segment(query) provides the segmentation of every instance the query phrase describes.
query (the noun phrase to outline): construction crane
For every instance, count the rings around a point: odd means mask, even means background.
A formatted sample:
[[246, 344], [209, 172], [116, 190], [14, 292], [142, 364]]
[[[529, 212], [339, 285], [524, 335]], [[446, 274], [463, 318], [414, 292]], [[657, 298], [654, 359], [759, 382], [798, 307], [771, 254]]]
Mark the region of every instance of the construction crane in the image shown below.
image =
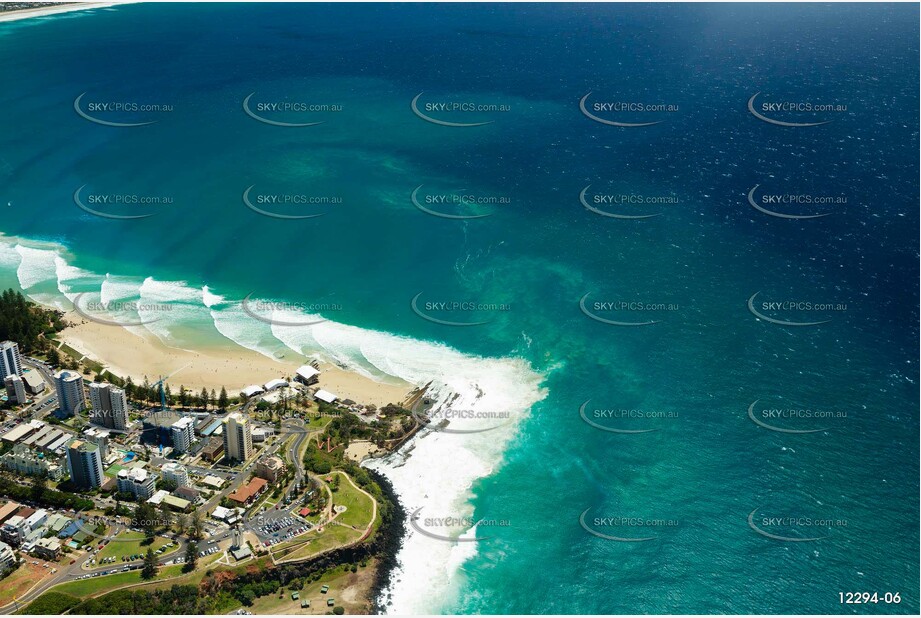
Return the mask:
[[165, 377], [161, 376], [159, 380], [151, 386], [158, 387], [160, 396], [160, 411], [164, 411], [168, 409], [166, 399], [164, 387], [164, 382], [173, 376], [189, 366], [188, 364], [174, 371]]
[[[188, 364], [174, 371], [165, 377], [161, 376], [159, 380], [151, 386], [158, 388], [160, 397], [160, 409], [153, 415], [155, 415], [168, 410], [164, 385], [165, 381], [184, 369], [189, 366]], [[163, 448], [163, 443], [160, 433], [159, 427], [157, 429], [160, 453], [162, 454]]]

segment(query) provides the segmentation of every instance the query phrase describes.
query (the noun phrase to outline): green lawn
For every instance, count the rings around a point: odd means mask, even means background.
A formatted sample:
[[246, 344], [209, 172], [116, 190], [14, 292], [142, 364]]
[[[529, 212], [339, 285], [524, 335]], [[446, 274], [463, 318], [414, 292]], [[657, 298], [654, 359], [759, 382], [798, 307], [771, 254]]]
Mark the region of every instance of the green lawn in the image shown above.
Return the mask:
[[347, 545], [356, 541], [361, 537], [361, 532], [337, 525], [325, 526], [323, 533], [318, 536], [312, 532], [300, 538], [309, 538], [310, 540], [299, 545], [296, 541], [290, 541], [291, 545], [280, 546], [281, 552], [273, 547], [273, 554], [277, 560], [294, 560], [307, 558], [327, 550]]
[[[155, 537], [154, 541], [149, 545], [143, 545], [140, 543], [145, 539], [144, 534], [126, 530], [121, 532], [104, 547], [96, 557], [97, 565], [103, 566], [102, 561], [103, 558], [114, 556], [116, 559], [114, 563], [110, 563], [114, 566], [122, 564], [121, 557], [137, 554], [144, 555], [149, 547], [155, 551], [167, 543], [168, 539], [161, 537]], [[175, 548], [169, 548], [168, 552]]]
[[335, 520], [347, 525], [353, 526], [363, 531], [371, 521], [373, 509], [373, 500], [351, 485], [344, 473], [338, 472], [340, 479], [339, 489], [333, 493], [333, 506], [344, 505], [347, 510], [337, 516]]
[[[116, 573], [118, 574], [97, 577], [65, 583], [54, 587], [52, 591], [79, 597], [91, 596], [127, 585], [143, 583], [140, 570]], [[181, 575], [182, 564], [166, 567], [161, 567], [155, 579], [164, 579]]]

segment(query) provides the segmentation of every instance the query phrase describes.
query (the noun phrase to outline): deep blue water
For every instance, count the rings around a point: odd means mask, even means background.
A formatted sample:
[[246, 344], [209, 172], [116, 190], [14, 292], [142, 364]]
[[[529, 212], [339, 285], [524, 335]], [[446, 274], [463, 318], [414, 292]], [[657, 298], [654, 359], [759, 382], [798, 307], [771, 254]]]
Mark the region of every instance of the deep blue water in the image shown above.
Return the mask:
[[[432, 602], [434, 610], [468, 613], [914, 613], [918, 612], [918, 6], [905, 5], [150, 5], [0, 25], [0, 232], [67, 246], [69, 264], [97, 273], [206, 286], [227, 298], [258, 297], [338, 304], [335, 321], [450, 345], [470, 355], [523, 358], [544, 377], [548, 396], [531, 410], [498, 471], [473, 486], [476, 516], [508, 519], [463, 567], [463, 584], [457, 596]], [[297, 130], [260, 124], [242, 113], [241, 100], [252, 92], [262, 101], [303, 101], [342, 105], [342, 111], [307, 114], [325, 124]], [[84, 194], [117, 192], [171, 197], [147, 219], [122, 221], [91, 216], [74, 205], [74, 190], [85, 185]], [[427, 299], [507, 303], [510, 310], [472, 314], [492, 321], [479, 327], [449, 327], [421, 320], [409, 307], [419, 292]], [[591, 214], [578, 200], [586, 185], [599, 192], [673, 198], [654, 218], [630, 221]], [[282, 208], [283, 214], [326, 213], [320, 218], [285, 222], [246, 209], [240, 196], [251, 184], [266, 192], [340, 196], [341, 205]], [[465, 221], [434, 218], [415, 209], [408, 196], [420, 184], [433, 193], [453, 191], [508, 197], [510, 204], [443, 209], [453, 214], [490, 214]], [[801, 115], [797, 121], [833, 121], [817, 127], [782, 127], [757, 120], [745, 105], [759, 90], [763, 100], [844, 104], [847, 110]], [[170, 104], [172, 112], [97, 114], [117, 122], [159, 121], [143, 128], [107, 128], [78, 117], [72, 103], [84, 91], [88, 100]], [[409, 102], [422, 91], [426, 100], [508, 104], [509, 112], [431, 115], [489, 126], [442, 127], [413, 116]], [[847, 418], [775, 421], [778, 427], [826, 431], [798, 435], [767, 430], [748, 419], [747, 408], [756, 398], [775, 406], [843, 411]], [[676, 112], [605, 114], [611, 120], [662, 123], [637, 129], [606, 126], [580, 114], [578, 100], [591, 91], [593, 100], [671, 104]], [[765, 193], [844, 197], [846, 204], [772, 207], [789, 214], [833, 213], [824, 219], [790, 220], [763, 215], [745, 199], [756, 184]], [[662, 320], [646, 327], [619, 327], [591, 320], [579, 310], [579, 299], [673, 304], [675, 310], [628, 312], [630, 321]], [[846, 304], [846, 311], [767, 312], [786, 321], [832, 320], [814, 327], [788, 327], [755, 318], [745, 304], [759, 290], [763, 299]], [[579, 406], [589, 398], [598, 407], [671, 412], [670, 418], [598, 422], [653, 433], [619, 434], [597, 430], [579, 418]], [[627, 544], [590, 535], [578, 523], [586, 508], [595, 516], [672, 520], [673, 527], [596, 527], [607, 535], [656, 538]], [[759, 536], [746, 522], [754, 508], [760, 517], [834, 519], [834, 525], [762, 525], [777, 535], [821, 540], [797, 543]], [[901, 592], [901, 605], [839, 605], [839, 591]], [[647, 215], [650, 206], [604, 206], [605, 210]], [[148, 213], [137, 205], [99, 208], [117, 214]], [[301, 123], [305, 114], [288, 113], [271, 117]], [[23, 284], [12, 266], [3, 283]], [[59, 278], [31, 291], [58, 290]]]

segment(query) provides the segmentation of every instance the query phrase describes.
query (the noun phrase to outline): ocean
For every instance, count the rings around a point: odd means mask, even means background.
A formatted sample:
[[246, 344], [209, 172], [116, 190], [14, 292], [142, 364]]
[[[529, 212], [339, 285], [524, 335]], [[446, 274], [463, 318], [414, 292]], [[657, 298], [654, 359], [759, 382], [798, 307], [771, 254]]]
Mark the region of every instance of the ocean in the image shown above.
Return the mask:
[[[183, 349], [244, 346], [270, 357], [322, 358], [379, 380], [430, 384], [434, 406], [460, 431], [428, 431], [388, 459], [367, 464], [389, 477], [413, 520], [383, 602], [391, 613], [919, 613], [918, 180], [918, 10], [914, 5], [780, 5], [688, 4], [300, 5], [261, 3], [192, 5], [140, 4], [0, 24], [0, 283], [64, 310], [79, 302], [106, 305], [108, 315]], [[879, 604], [842, 604], [848, 592], [878, 592]], [[252, 319], [243, 298], [256, 299], [271, 320]]]

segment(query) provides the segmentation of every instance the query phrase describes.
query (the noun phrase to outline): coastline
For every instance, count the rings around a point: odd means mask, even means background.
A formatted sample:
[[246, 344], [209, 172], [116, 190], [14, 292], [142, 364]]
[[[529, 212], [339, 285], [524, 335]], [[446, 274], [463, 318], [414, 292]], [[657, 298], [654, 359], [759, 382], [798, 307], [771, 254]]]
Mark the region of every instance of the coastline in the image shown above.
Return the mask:
[[18, 21], [37, 17], [41, 17], [77, 11], [111, 7], [126, 4], [134, 3], [137, 0], [125, 0], [114, 2], [92, 2], [70, 3], [58, 5], [53, 5], [16, 10], [0, 13], [0, 23]]
[[[241, 389], [251, 384], [263, 384], [278, 377], [291, 377], [296, 369], [308, 361], [292, 353], [291, 358], [273, 359], [228, 341], [228, 346], [198, 350], [187, 350], [168, 346], [152, 334], [137, 334], [123, 327], [106, 325], [88, 321], [75, 312], [66, 312], [64, 318], [72, 325], [58, 333], [58, 340], [101, 364], [112, 373], [122, 378], [131, 377], [136, 384], [143, 384], [145, 377], [153, 383], [160, 376], [173, 376], [169, 381], [175, 389], [180, 385], [197, 392], [203, 388], [219, 390], [225, 386], [229, 395], [238, 395]], [[382, 383], [327, 363], [320, 363], [320, 386], [342, 398], [380, 407], [390, 403], [399, 404], [407, 398], [414, 386], [406, 382]]]

